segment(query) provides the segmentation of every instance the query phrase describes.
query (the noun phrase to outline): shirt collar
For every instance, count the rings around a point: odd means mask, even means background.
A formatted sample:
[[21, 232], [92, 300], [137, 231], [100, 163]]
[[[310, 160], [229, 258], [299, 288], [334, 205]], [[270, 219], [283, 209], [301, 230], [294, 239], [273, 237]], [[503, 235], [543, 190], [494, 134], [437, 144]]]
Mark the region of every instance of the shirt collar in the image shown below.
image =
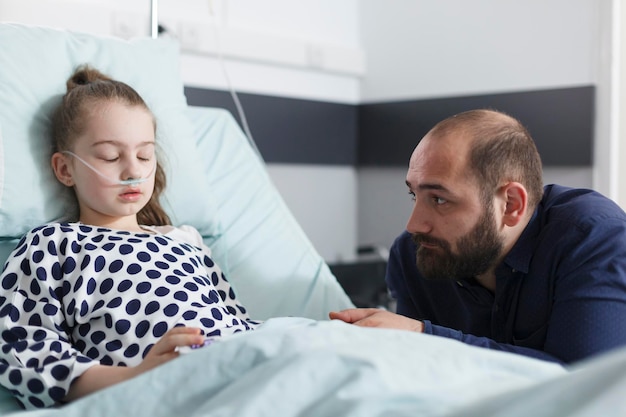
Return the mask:
[[535, 210], [529, 222], [513, 247], [506, 256], [504, 260], [504, 264], [513, 269], [524, 273], [528, 273], [533, 253], [535, 238], [539, 232], [541, 219], [539, 213], [541, 205], [539, 205]]

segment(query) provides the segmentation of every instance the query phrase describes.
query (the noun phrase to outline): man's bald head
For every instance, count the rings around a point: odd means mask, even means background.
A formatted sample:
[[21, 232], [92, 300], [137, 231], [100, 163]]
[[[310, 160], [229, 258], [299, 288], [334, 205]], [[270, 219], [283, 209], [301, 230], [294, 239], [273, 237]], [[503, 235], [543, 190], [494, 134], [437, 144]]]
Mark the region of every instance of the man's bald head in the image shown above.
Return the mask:
[[529, 208], [534, 209], [543, 196], [542, 167], [540, 156], [528, 131], [517, 119], [498, 111], [481, 109], [463, 112], [443, 120], [430, 130], [423, 140], [436, 142], [443, 141], [458, 147], [459, 151], [467, 152], [467, 169], [475, 178], [480, 187], [484, 198], [490, 198], [499, 186], [507, 182], [513, 181], [521, 183], [527, 190], [529, 197]]

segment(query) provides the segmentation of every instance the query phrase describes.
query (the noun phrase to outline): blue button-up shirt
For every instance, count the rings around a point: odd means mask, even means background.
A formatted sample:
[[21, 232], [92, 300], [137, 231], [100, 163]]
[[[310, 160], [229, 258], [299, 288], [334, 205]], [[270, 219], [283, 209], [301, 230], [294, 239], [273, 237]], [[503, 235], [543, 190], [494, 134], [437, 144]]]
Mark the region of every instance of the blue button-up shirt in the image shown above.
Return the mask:
[[399, 236], [391, 248], [386, 278], [391, 294], [397, 301], [397, 313], [424, 321], [426, 333], [457, 339], [469, 344], [565, 363], [570, 363], [626, 344], [626, 213], [612, 201], [594, 191], [551, 185], [544, 188], [544, 196], [523, 233], [496, 271], [496, 292], [491, 292], [471, 277], [453, 277], [449, 280], [427, 280], [422, 277], [416, 268], [416, 247], [407, 231]]

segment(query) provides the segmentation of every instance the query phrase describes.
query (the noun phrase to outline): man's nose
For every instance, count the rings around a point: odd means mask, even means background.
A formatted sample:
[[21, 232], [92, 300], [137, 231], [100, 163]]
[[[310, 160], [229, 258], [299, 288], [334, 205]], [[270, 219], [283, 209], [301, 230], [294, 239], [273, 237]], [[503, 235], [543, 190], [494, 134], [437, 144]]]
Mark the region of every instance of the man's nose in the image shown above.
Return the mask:
[[421, 207], [418, 200], [416, 200], [412, 210], [406, 226], [406, 230], [411, 233], [420, 233], [424, 234], [429, 233], [432, 229], [432, 225], [428, 218], [426, 211]]

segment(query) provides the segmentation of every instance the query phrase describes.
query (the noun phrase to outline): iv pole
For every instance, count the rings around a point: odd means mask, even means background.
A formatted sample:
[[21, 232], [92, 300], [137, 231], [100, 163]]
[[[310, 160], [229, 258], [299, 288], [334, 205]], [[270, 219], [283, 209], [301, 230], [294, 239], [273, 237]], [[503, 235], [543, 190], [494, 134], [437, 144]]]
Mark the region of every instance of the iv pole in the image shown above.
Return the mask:
[[150, 25], [151, 37], [154, 39], [158, 38], [158, 0], [151, 0], [150, 9]]

